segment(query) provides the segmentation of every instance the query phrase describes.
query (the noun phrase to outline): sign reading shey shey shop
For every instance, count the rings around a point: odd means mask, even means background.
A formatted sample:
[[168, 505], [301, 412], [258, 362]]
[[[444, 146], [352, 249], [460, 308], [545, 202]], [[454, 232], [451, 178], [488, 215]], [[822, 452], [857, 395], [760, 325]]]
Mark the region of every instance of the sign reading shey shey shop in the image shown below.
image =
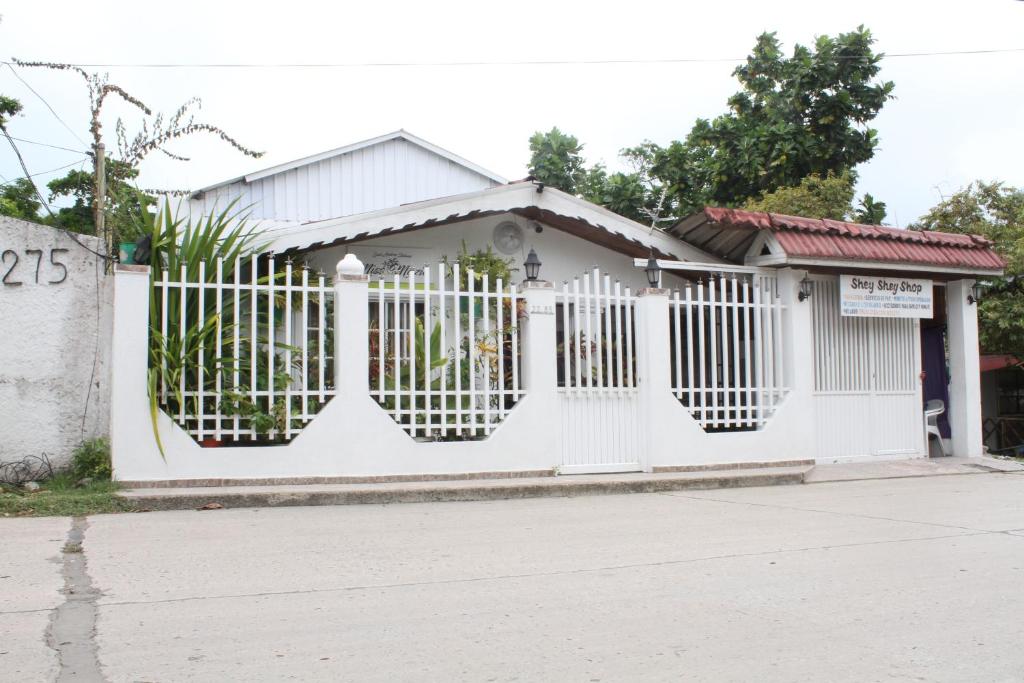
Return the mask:
[[933, 289], [931, 280], [855, 275], [840, 275], [840, 300], [842, 316], [865, 317], [914, 318], [931, 318], [933, 313]]

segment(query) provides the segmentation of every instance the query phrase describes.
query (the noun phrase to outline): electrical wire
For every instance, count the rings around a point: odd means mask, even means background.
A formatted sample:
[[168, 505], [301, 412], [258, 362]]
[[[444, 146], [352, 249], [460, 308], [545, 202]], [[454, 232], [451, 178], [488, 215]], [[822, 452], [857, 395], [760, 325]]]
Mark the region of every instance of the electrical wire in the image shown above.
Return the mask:
[[[0, 187], [12, 184], [19, 180], [32, 178], [45, 175], [72, 167], [78, 165], [89, 158], [87, 155], [70, 163], [53, 169], [36, 173], [29, 176], [22, 176], [0, 183]], [[11, 140], [16, 140], [18, 139], [8, 135]]]
[[61, 124], [65, 128], [86, 148], [91, 146], [83, 140], [57, 113], [49, 103], [19, 74], [12, 63], [7, 61], [1, 62], [6, 65], [15, 77], [25, 85], [46, 107], [51, 113]]
[[[68, 65], [83, 68], [111, 68], [184, 69], [197, 68], [238, 69], [310, 69], [335, 68], [424, 67], [530, 66], [664, 64], [709, 63], [728, 63], [745, 62], [748, 58], [729, 58], [697, 57], [693, 58], [679, 58], [564, 60], [503, 60], [411, 62], [263, 63], [79, 63]], [[881, 53], [881, 58], [912, 58], [1017, 53], [1024, 53], [1024, 47], [892, 53]], [[836, 59], [862, 60], [862, 56], [835, 55]], [[10, 62], [2, 62], [10, 67]]]
[[[32, 179], [33, 175], [28, 170], [23, 157], [15, 142], [6, 129], [4, 125], [0, 124], [0, 131], [8, 141], [14, 151], [24, 173], [24, 178], [28, 179], [35, 193], [41, 204], [46, 210], [52, 220], [57, 223], [58, 219], [51, 209], [38, 187]], [[113, 255], [106, 255], [93, 249], [80, 241], [75, 233], [56, 223], [55, 228], [65, 233], [65, 235], [83, 249], [103, 259], [113, 261]], [[84, 164], [85, 157], [65, 167]]]
[[21, 138], [15, 136], [11, 136], [14, 140], [25, 143], [66, 151], [82, 154], [88, 154], [87, 151], [65, 147]]

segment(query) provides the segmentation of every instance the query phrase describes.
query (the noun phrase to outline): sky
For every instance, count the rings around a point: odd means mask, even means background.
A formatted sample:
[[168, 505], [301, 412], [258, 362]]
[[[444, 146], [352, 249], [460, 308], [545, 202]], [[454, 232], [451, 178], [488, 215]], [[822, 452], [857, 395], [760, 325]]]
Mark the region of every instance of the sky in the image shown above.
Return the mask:
[[[82, 64], [357, 64], [402, 62], [412, 66], [352, 66], [325, 68], [148, 68], [117, 66], [96, 68], [156, 111], [171, 112], [192, 96], [203, 100], [197, 120], [217, 124], [248, 146], [266, 152], [262, 159], [247, 158], [210, 135], [176, 143], [170, 150], [192, 159], [184, 163], [156, 154], [142, 163], [141, 187], [193, 189], [402, 128], [512, 180], [526, 175], [529, 135], [556, 126], [580, 138], [587, 160], [622, 169], [617, 151], [648, 139], [663, 145], [686, 136], [695, 119], [724, 113], [727, 98], [740, 88], [731, 73], [762, 31], [776, 31], [785, 48], [866, 25], [877, 39], [876, 49], [889, 54], [1007, 49], [1012, 53], [885, 58], [881, 77], [895, 82], [895, 96], [874, 121], [881, 142], [873, 160], [861, 166], [858, 190], [888, 203], [890, 225], [906, 226], [944, 197], [978, 178], [1024, 187], [1024, 3], [1019, 0], [806, 2], [601, 2], [492, 3], [476, 2], [223, 2], [179, 0], [172, 5], [131, 2], [19, 2], [0, 10], [0, 57]], [[25, 112], [7, 126], [13, 136], [68, 149], [18, 143], [32, 174], [84, 164], [88, 135], [88, 101], [83, 80], [72, 73], [0, 66], [0, 93], [21, 100]], [[688, 63], [430, 66], [425, 63], [619, 60], [702, 59]], [[103, 120], [107, 148], [116, 147], [115, 120], [121, 116], [132, 134], [142, 124], [139, 112], [113, 100]], [[11, 148], [0, 148], [0, 182], [23, 175]], [[36, 176], [43, 183], [68, 171], [64, 169]]]

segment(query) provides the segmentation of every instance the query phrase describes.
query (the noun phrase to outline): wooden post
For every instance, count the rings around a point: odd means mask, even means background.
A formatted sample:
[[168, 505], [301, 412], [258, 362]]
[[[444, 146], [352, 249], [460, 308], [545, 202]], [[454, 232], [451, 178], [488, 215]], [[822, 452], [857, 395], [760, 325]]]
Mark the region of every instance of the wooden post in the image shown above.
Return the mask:
[[106, 189], [105, 166], [105, 147], [104, 143], [97, 143], [95, 147], [94, 172], [94, 223], [97, 236], [104, 240], [106, 257], [106, 270], [110, 273], [111, 257], [113, 253], [113, 235], [107, 232], [105, 224], [105, 201]]

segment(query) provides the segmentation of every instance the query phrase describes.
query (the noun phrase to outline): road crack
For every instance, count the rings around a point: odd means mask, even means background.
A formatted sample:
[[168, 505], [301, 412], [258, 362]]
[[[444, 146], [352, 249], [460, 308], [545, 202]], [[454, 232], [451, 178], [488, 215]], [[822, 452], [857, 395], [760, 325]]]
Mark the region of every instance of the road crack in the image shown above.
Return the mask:
[[73, 518], [61, 556], [65, 601], [52, 614], [46, 636], [47, 644], [58, 653], [59, 664], [58, 683], [69, 681], [104, 681], [98, 657], [95, 635], [97, 611], [97, 600], [101, 594], [93, 585], [89, 575], [83, 545], [85, 532], [88, 527], [88, 520], [82, 516]]

